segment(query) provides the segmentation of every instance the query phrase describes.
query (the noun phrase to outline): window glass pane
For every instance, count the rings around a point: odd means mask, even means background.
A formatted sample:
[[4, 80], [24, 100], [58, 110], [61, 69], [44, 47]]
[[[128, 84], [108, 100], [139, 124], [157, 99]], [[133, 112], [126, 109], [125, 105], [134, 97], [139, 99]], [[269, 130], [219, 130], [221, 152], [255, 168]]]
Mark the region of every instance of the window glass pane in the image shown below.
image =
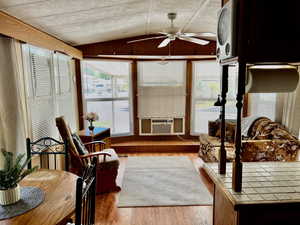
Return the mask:
[[193, 91], [194, 97], [200, 97], [203, 99], [216, 99], [218, 95], [219, 93], [220, 95], [220, 68], [216, 61], [203, 61], [199, 62], [195, 62], [194, 65], [194, 74]]
[[128, 80], [130, 71], [129, 68], [130, 63], [126, 62], [102, 61], [84, 61], [83, 65], [84, 93], [87, 98], [104, 98], [121, 97], [118, 95], [126, 95], [125, 97], [128, 97], [128, 88], [127, 91], [127, 96], [126, 93], [126, 83], [128, 87]]
[[211, 100], [212, 101], [195, 101], [194, 110], [194, 124], [193, 129], [195, 133], [208, 133], [208, 121], [212, 120], [212, 121], [217, 119], [219, 117], [220, 111], [220, 107], [213, 106], [213, 105], [215, 101]]
[[276, 106], [276, 102], [277, 94], [275, 93], [252, 93], [254, 94], [249, 94], [250, 102], [250, 112], [251, 116], [265, 116], [269, 118], [274, 121], [275, 119]]
[[83, 89], [87, 103], [87, 112], [95, 112], [99, 114], [100, 120], [95, 123], [95, 126], [104, 127], [109, 127], [113, 135], [127, 134], [131, 132], [131, 111], [129, 108], [129, 104], [131, 96], [130, 85], [130, 80], [131, 72], [130, 68], [131, 62], [127, 61], [115, 61], [87, 60], [82, 62], [83, 72], [84, 70], [83, 77], [84, 85]]
[[[192, 98], [193, 110], [192, 114], [193, 116], [191, 122], [192, 129], [192, 133], [208, 133], [208, 121], [212, 120], [213, 121], [219, 118], [220, 112], [220, 107], [215, 107], [214, 104], [217, 98], [221, 91], [220, 88], [221, 79], [220, 75], [220, 67], [216, 61], [209, 60], [211, 61], [201, 61], [192, 63], [194, 67], [193, 74], [193, 87]], [[236, 117], [235, 97], [236, 93], [236, 67], [229, 67], [228, 90], [226, 108], [226, 119], [235, 119]]]
[[113, 116], [112, 109], [112, 101], [96, 101], [94, 102], [87, 102], [87, 112], [96, 112], [99, 116], [99, 120], [94, 123], [94, 126], [105, 127], [113, 128], [112, 127], [112, 120], [113, 122], [112, 114]]
[[130, 123], [127, 122], [130, 121], [130, 118], [129, 101], [127, 100], [124, 101], [115, 101], [113, 102], [114, 120], [114, 125], [115, 123], [114, 130], [118, 133], [129, 133], [130, 131]]
[[121, 76], [116, 79], [116, 89], [115, 96], [120, 97], [129, 97], [129, 81], [128, 76]]
[[146, 62], [138, 62], [139, 86], [183, 86], [185, 82], [185, 78], [186, 62], [184, 61], [164, 61], [164, 64], [160, 61], [153, 61], [149, 62], [144, 61]]

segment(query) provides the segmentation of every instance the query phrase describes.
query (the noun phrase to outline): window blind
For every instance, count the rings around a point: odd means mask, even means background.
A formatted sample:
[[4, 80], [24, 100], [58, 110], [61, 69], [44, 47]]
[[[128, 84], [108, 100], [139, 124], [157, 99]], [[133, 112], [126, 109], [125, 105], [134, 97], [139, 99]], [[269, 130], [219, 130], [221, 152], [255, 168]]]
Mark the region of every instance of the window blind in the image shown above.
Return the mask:
[[168, 61], [165, 65], [158, 61], [138, 62], [138, 114], [139, 118], [153, 118], [155, 117], [164, 118], [185, 117], [185, 109], [186, 89], [185, 85], [186, 63], [185, 61]]
[[29, 48], [23, 48], [25, 51], [28, 50], [28, 61], [30, 70], [28, 75], [29, 79], [28, 90], [30, 90], [28, 94], [28, 112], [30, 113], [29, 117], [31, 121], [32, 138], [35, 140], [47, 136], [53, 137], [57, 137], [57, 131], [54, 120], [55, 116], [55, 99], [53, 94], [54, 86], [52, 80], [52, 76], [53, 70], [51, 69], [52, 65], [52, 56], [50, 51], [34, 47], [35, 46], [29, 46]]
[[24, 60], [24, 70], [26, 71], [27, 95], [28, 118], [30, 119], [32, 139], [36, 140], [40, 138], [48, 136], [58, 138], [59, 136], [57, 128], [55, 124], [55, 118], [59, 116], [64, 116], [70, 125], [71, 128], [74, 132], [76, 128], [76, 108], [74, 95], [75, 93], [75, 86], [72, 78], [73, 76], [70, 67], [71, 58], [65, 55], [57, 53], [55, 54], [51, 51], [24, 44], [22, 49]]
[[55, 84], [57, 92], [56, 93], [57, 116], [64, 116], [68, 122], [70, 126], [72, 131], [76, 131], [76, 116], [75, 91], [75, 87], [72, 73], [70, 67], [71, 58], [65, 55], [58, 53], [56, 53], [54, 57], [55, 60], [56, 74]]

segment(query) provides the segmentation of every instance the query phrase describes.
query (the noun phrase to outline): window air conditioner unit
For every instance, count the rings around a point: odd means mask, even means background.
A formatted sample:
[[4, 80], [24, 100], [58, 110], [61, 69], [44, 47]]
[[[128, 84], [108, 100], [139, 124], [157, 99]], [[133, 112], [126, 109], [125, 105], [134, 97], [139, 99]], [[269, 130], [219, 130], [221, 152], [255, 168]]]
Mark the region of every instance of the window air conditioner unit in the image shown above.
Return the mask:
[[184, 118], [142, 118], [139, 123], [140, 127], [140, 135], [180, 135], [184, 134]]

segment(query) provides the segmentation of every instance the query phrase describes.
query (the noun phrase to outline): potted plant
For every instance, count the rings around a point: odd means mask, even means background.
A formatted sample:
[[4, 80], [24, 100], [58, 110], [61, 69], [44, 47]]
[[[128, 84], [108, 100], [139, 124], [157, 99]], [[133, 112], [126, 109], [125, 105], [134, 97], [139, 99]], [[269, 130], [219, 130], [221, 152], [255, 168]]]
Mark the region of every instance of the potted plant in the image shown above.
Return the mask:
[[20, 200], [20, 189], [19, 182], [27, 175], [33, 172], [38, 167], [34, 167], [30, 169], [25, 169], [30, 159], [24, 160], [23, 159], [25, 155], [26, 154], [19, 154], [14, 161], [14, 158], [13, 153], [9, 152], [5, 151], [7, 150], [1, 149], [2, 153], [4, 157], [4, 168], [0, 170], [0, 205], [7, 205], [15, 203]]
[[93, 122], [99, 119], [99, 117], [97, 113], [93, 112], [90, 112], [86, 114], [84, 118], [90, 123], [88, 128], [89, 128], [90, 131], [93, 131], [94, 129]]

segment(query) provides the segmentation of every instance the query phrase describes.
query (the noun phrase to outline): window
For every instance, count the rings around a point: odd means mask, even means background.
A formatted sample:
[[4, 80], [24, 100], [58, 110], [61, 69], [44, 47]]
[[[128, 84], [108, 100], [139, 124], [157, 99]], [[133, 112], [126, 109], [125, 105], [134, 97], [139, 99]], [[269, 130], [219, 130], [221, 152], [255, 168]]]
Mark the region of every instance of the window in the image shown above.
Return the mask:
[[76, 108], [74, 94], [75, 89], [70, 68], [71, 57], [61, 54], [56, 54], [52, 51], [35, 47], [30, 45], [24, 44], [22, 46], [22, 50], [24, 62], [24, 70], [26, 73], [27, 104], [28, 116], [33, 141], [47, 136], [58, 138], [58, 131], [55, 125], [55, 117], [64, 115], [73, 131], [76, 129]]
[[253, 116], [265, 116], [269, 118], [274, 121], [275, 121], [276, 113], [276, 104], [277, 94], [275, 93], [251, 93], [253, 94], [249, 94], [249, 98], [250, 104], [249, 103], [250, 109], [250, 115]]
[[138, 118], [183, 118], [185, 115], [185, 110], [186, 88], [185, 83], [186, 65], [186, 61], [177, 61], [166, 61], [162, 64], [161, 61], [144, 61], [138, 63]]
[[131, 84], [130, 80], [131, 74], [131, 63], [127, 61], [110, 61], [90, 60], [86, 60], [82, 62], [83, 74], [83, 84], [84, 82], [83, 90], [86, 102], [86, 112], [96, 112], [99, 116], [99, 121], [96, 121], [95, 125], [98, 126], [111, 128], [112, 135], [127, 135], [132, 133], [132, 129], [131, 96]]
[[[192, 109], [191, 130], [191, 134], [208, 133], [208, 121], [215, 120], [219, 118], [220, 112], [220, 107], [213, 106], [217, 98], [220, 93], [220, 67], [215, 61], [211, 60], [209, 61], [201, 61], [193, 62], [193, 76], [192, 99]], [[235, 86], [236, 78], [234, 68], [230, 68], [229, 72], [227, 101], [226, 106], [226, 119], [236, 119], [235, 94]]]

